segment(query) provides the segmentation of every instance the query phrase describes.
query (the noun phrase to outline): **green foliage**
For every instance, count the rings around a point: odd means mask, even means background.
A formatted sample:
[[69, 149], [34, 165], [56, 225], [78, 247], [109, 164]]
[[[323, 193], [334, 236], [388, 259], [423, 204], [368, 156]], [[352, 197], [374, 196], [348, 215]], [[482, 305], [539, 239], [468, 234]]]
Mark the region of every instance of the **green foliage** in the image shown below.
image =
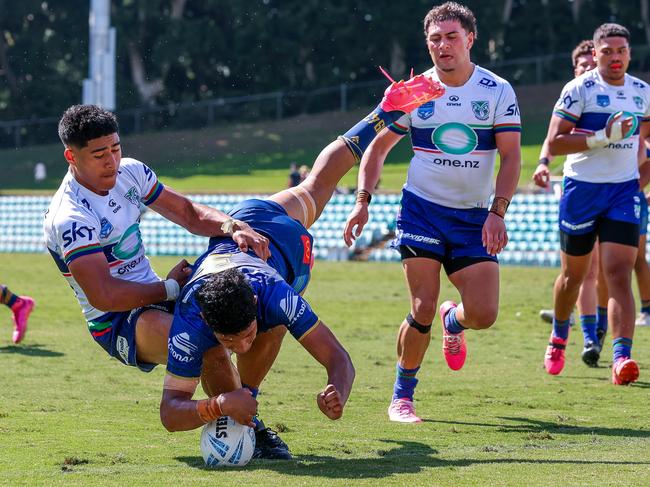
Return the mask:
[[[38, 301], [23, 345], [11, 346], [8, 310], [0, 306], [0, 358], [3, 368], [0, 402], [0, 485], [22, 485], [268, 485], [363, 486], [551, 485], [560, 478], [563, 486], [581, 486], [596, 478], [598, 485], [647, 485], [649, 426], [647, 419], [647, 357], [650, 352], [649, 329], [636, 329], [635, 356], [641, 359], [641, 382], [628, 388], [610, 385], [609, 339], [600, 369], [589, 369], [580, 362], [581, 334], [578, 328], [571, 332], [566, 370], [558, 377], [547, 376], [541, 366], [550, 328], [537, 317], [538, 308], [549, 306], [555, 269], [503, 268], [499, 320], [490, 330], [468, 332], [468, 362], [460, 373], [446, 368], [440, 349], [439, 322], [434, 323], [433, 338], [420, 373], [416, 399], [424, 423], [415, 426], [389, 423], [386, 413], [394, 379], [396, 329], [408, 311], [408, 299], [399, 264], [335, 263], [317, 262], [306, 298], [347, 348], [357, 369], [355, 384], [342, 421], [331, 422], [318, 411], [314, 396], [326, 383], [325, 371], [289, 335], [260, 393], [260, 414], [267, 424], [282, 430], [281, 436], [289, 445], [296, 459], [289, 462], [253, 461], [243, 469], [217, 471], [204, 468], [198, 446], [198, 431], [167, 433], [159, 422], [158, 409], [164, 371], [161, 366], [149, 375], [120, 365], [91, 340], [72, 292], [47, 255], [0, 254], [3, 282], [16, 292], [33, 295]], [[177, 259], [152, 259], [161, 276]], [[440, 299], [457, 297], [444, 277]]]

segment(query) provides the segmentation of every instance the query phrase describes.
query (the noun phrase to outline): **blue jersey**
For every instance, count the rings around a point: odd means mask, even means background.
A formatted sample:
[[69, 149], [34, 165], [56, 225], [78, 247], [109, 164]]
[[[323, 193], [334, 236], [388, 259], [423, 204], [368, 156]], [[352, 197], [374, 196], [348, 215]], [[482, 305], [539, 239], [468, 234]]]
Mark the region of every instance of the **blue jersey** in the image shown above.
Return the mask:
[[[267, 331], [276, 326], [286, 326], [293, 337], [300, 340], [318, 324], [318, 317], [296, 289], [287, 282], [287, 278], [295, 278], [296, 274], [304, 276], [304, 272], [291, 270], [305, 260], [299, 255], [299, 263], [294, 265], [279, 250], [280, 244], [292, 237], [300, 242], [302, 235], [308, 234], [304, 227], [292, 219], [286, 226], [278, 225], [271, 233], [265, 232], [271, 241], [274, 258], [267, 263], [253, 255], [242, 253], [231, 239], [212, 239], [209, 249], [195, 262], [193, 274], [178, 298], [168, 344], [167, 372], [175, 376], [194, 379], [200, 377], [203, 355], [208, 349], [219, 345], [219, 341], [200, 315], [200, 308], [196, 299], [196, 293], [208, 276], [235, 267], [243, 273], [257, 297], [257, 319], [258, 333]], [[265, 214], [278, 223], [282, 212], [288, 218], [281, 206], [273, 204], [269, 206], [270, 202], [249, 200], [241, 205], [248, 206], [250, 215], [246, 218], [235, 211], [231, 213], [248, 222], [257, 232], [261, 230], [252, 215], [261, 220]], [[302, 228], [304, 233], [289, 231], [295, 223]], [[298, 245], [287, 242], [286, 248], [299, 249]], [[253, 204], [258, 208], [254, 213], [250, 208]]]

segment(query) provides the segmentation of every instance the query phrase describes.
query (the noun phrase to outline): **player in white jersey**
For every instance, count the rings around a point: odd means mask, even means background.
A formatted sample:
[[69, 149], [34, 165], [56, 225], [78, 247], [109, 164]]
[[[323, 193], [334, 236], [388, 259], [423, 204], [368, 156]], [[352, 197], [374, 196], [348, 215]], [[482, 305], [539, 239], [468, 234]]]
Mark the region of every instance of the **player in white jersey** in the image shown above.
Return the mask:
[[[471, 62], [470, 51], [476, 36], [476, 23], [473, 13], [467, 8], [454, 2], [448, 2], [432, 9], [423, 20], [427, 46], [435, 67], [426, 73], [443, 83], [447, 92], [440, 98], [420, 107], [401, 118], [375, 139], [362, 159], [359, 175], [357, 204], [347, 219], [343, 237], [348, 245], [360, 234], [367, 221], [371, 193], [379, 178], [386, 155], [409, 130], [414, 150], [397, 221], [397, 236], [392, 245], [400, 252], [411, 299], [410, 312], [400, 326], [397, 347], [397, 370], [393, 396], [389, 410], [389, 420], [401, 422], [419, 422], [413, 403], [416, 376], [428, 347], [440, 286], [440, 273], [442, 266], [461, 295], [462, 303], [444, 302], [440, 308], [443, 333], [443, 350], [448, 366], [456, 371], [463, 366], [466, 354], [464, 329], [488, 329], [495, 321], [498, 313], [499, 273], [496, 256], [507, 244], [507, 235], [504, 218], [510, 200], [516, 188], [520, 170], [520, 116], [514, 91], [506, 81]], [[487, 209], [493, 190], [492, 178], [497, 150], [502, 158], [492, 207]]]
[[109, 354], [125, 364], [150, 372], [157, 364], [166, 364], [168, 332], [172, 322], [173, 304], [191, 270], [184, 259], [171, 270], [166, 280], [162, 280], [154, 273], [146, 256], [139, 228], [141, 203], [195, 234], [207, 236], [232, 236], [243, 251], [251, 248], [264, 260], [269, 256], [268, 239], [222, 212], [193, 202], [160, 183], [152, 170], [136, 159], [122, 158], [117, 120], [113, 114], [94, 105], [75, 105], [66, 110], [59, 123], [59, 135], [65, 147], [64, 156], [69, 165], [69, 170], [53, 199], [45, 216], [44, 229], [47, 247], [61, 272], [72, 288], [80, 304], [92, 336]]
[[634, 328], [634, 300], [631, 287], [631, 272], [637, 255], [640, 210], [638, 165], [645, 157], [645, 146], [638, 142], [650, 136], [650, 89], [645, 82], [626, 74], [630, 59], [629, 32], [619, 24], [603, 24], [594, 32], [594, 53], [598, 68], [571, 81], [565, 86], [557, 103], [549, 125], [548, 137], [550, 152], [555, 155], [567, 155], [564, 170], [565, 179], [559, 217], [562, 270], [555, 283], [553, 332], [545, 355], [545, 369], [553, 376], [562, 372], [569, 328], [569, 317], [577, 298], [579, 288], [588, 270], [595, 239], [599, 239], [603, 274], [609, 290], [608, 320], [612, 330], [614, 362], [612, 368], [613, 384], [628, 384], [637, 380], [639, 373], [638, 364], [630, 358]]

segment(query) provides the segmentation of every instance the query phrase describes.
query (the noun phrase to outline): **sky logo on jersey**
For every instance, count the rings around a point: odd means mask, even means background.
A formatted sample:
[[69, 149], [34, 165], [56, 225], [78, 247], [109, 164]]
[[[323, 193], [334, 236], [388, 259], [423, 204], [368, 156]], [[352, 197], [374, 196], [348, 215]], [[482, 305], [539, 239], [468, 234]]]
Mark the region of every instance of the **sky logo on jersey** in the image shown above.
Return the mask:
[[298, 318], [304, 314], [306, 308], [306, 304], [304, 301], [301, 306], [298, 310], [299, 297], [290, 293], [287, 293], [287, 297], [280, 300], [280, 307], [286, 316], [290, 324], [293, 324]]
[[456, 122], [448, 122], [437, 127], [432, 133], [431, 137], [433, 142], [438, 149], [448, 154], [459, 155], [467, 154], [475, 150], [478, 144], [478, 137], [476, 132], [470, 127], [464, 124]]
[[62, 233], [62, 238], [64, 242], [64, 248], [66, 248], [78, 239], [86, 239], [89, 241], [93, 241], [93, 232], [95, 229], [94, 227], [82, 226], [78, 226], [76, 222], [72, 222], [72, 228]]
[[424, 120], [428, 119], [432, 116], [434, 115], [435, 109], [435, 103], [432, 101], [430, 101], [421, 106], [417, 109], [417, 113], [418, 117]]
[[472, 101], [471, 104], [473, 112], [476, 118], [483, 121], [488, 119], [489, 115], [489, 102], [484, 100], [479, 101]]
[[103, 216], [100, 222], [101, 226], [100, 231], [100, 239], [106, 239], [112, 232], [114, 228], [112, 224], [104, 217]]
[[596, 104], [601, 107], [606, 107], [610, 105], [610, 99], [608, 95], [597, 95], [596, 98]]
[[497, 84], [494, 80], [487, 78], [483, 78], [479, 81], [479, 85], [489, 88], [493, 88], [497, 86]]

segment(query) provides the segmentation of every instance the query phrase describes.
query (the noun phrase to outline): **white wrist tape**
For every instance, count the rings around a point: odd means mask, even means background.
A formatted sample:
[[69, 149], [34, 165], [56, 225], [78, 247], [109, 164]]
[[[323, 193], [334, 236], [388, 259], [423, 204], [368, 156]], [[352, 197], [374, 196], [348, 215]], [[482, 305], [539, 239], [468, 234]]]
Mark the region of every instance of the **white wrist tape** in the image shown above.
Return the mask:
[[176, 280], [172, 279], [168, 279], [163, 281], [165, 286], [166, 294], [166, 301], [175, 301], [178, 297], [180, 293], [180, 286]]
[[[586, 143], [589, 149], [602, 148], [606, 146], [610, 143], [610, 139], [606, 136], [606, 129], [602, 129], [600, 130], [593, 133], [595, 134], [589, 135], [586, 139]], [[620, 126], [619, 129], [620, 132]]]

